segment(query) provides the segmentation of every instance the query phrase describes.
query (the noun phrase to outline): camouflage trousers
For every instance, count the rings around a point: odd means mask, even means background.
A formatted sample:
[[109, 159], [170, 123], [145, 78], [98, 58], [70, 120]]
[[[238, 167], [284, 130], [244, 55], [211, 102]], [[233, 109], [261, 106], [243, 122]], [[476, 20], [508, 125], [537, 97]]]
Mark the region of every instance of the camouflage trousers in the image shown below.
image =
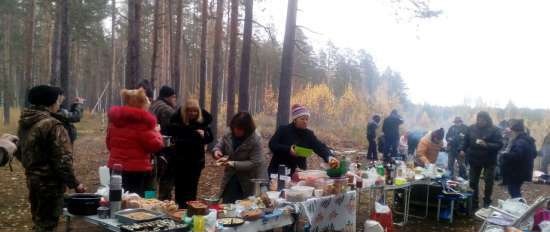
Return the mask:
[[38, 232], [46, 232], [55, 231], [58, 224], [59, 218], [62, 213], [62, 211], [64, 200], [64, 186], [61, 182], [49, 180], [43, 177], [33, 176], [28, 175], [27, 178], [27, 185], [29, 192], [29, 199], [31, 207], [32, 220], [34, 225], [33, 231]]

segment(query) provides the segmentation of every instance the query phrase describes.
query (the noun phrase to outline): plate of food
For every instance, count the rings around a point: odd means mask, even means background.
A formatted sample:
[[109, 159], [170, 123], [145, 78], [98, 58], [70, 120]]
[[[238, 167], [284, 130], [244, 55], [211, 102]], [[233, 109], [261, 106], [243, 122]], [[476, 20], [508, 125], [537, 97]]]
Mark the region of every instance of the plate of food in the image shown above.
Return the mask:
[[119, 211], [115, 213], [115, 216], [120, 223], [127, 224], [133, 223], [146, 222], [156, 220], [161, 218], [165, 215], [164, 214], [149, 210], [143, 209], [128, 209], [120, 211]]
[[218, 224], [220, 224], [225, 227], [234, 227], [239, 226], [245, 223], [245, 221], [243, 218], [233, 217], [229, 217], [225, 218], [222, 218], [217, 220]]

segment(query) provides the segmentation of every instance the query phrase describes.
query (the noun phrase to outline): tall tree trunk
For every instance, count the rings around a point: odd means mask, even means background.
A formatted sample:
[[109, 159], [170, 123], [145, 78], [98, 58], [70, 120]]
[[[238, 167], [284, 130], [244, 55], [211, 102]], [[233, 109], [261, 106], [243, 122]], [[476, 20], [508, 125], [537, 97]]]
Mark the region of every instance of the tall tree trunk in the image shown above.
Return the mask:
[[207, 46], [206, 42], [207, 38], [208, 14], [208, 0], [202, 0], [202, 4], [201, 9], [202, 7], [201, 22], [202, 26], [201, 30], [200, 55], [200, 73], [199, 102], [201, 107], [205, 107], [206, 99], [206, 89], [207, 61], [206, 63], [207, 57]]
[[227, 97], [227, 118], [226, 122], [228, 126], [232, 117], [235, 113], [235, 79], [237, 74], [236, 71], [237, 49], [238, 28], [239, 0], [231, 0], [231, 7], [230, 30], [229, 54], [228, 61], [228, 78], [227, 82], [228, 86]]
[[63, 0], [56, 0], [56, 18], [55, 20], [53, 36], [51, 48], [51, 74], [50, 79], [51, 77], [50, 84], [56, 86], [60, 78], [60, 41], [61, 37], [60, 30], [60, 26], [62, 19], [62, 9], [61, 4]]
[[69, 0], [61, 0], [60, 3], [61, 11], [60, 34], [60, 83], [61, 87], [65, 93], [66, 99], [63, 104], [64, 107], [67, 107], [68, 101], [72, 100], [71, 96], [73, 96], [69, 88], [69, 51], [70, 47], [69, 46], [69, 42], [70, 30], [68, 20], [68, 8]]
[[183, 21], [182, 15], [183, 5], [181, 0], [177, 0], [176, 9], [176, 32], [174, 42], [174, 48], [173, 53], [174, 51], [172, 66], [172, 79], [174, 86], [175, 91], [179, 96], [180, 92], [181, 83], [180, 66], [180, 60], [181, 52], [180, 47], [182, 38], [182, 19]]
[[239, 111], [244, 111], [248, 112], [250, 107], [249, 104], [249, 87], [250, 65], [250, 58], [252, 38], [252, 31], [253, 9], [253, 0], [245, 0], [245, 18], [243, 40], [241, 60], [241, 70], [239, 84]]
[[156, 82], [158, 78], [156, 71], [157, 73], [157, 71], [159, 47], [158, 39], [159, 35], [159, 29], [160, 19], [159, 15], [160, 3], [161, 0], [155, 0], [154, 5], [154, 13], [153, 18], [154, 16], [153, 31], [152, 53], [151, 70], [151, 76], [150, 78], [153, 89], [156, 87]]
[[289, 123], [289, 117], [290, 105], [292, 90], [292, 80], [294, 59], [293, 54], [294, 54], [295, 40], [296, 22], [297, 6], [298, 0], [289, 0], [288, 3], [286, 24], [281, 66], [281, 75], [280, 80], [278, 101], [277, 118], [277, 126], [284, 125]]
[[218, 117], [219, 105], [220, 82], [223, 77], [222, 62], [222, 26], [224, 6], [224, 0], [217, 0], [217, 4], [216, 19], [215, 27], [214, 48], [213, 69], [211, 106], [211, 113], [213, 118], [213, 122], [212, 127], [213, 137], [216, 138], [217, 134]]
[[34, 31], [35, 31], [35, 0], [27, 0], [26, 18], [25, 25], [25, 30], [24, 34], [25, 40], [24, 47], [25, 51], [24, 60], [25, 60], [24, 65], [24, 80], [22, 84], [24, 94], [21, 98], [23, 105], [27, 105], [26, 98], [29, 90], [34, 82], [32, 74], [33, 68]]
[[11, 72], [11, 62], [12, 64], [11, 55], [11, 43], [10, 45], [11, 38], [12, 16], [10, 12], [6, 12], [6, 14], [4, 18], [5, 26], [4, 30], [5, 34], [3, 46], [4, 55], [3, 68], [4, 75], [3, 78], [3, 125], [9, 125], [10, 121], [10, 109], [12, 102], [12, 95], [13, 89], [12, 82], [10, 77], [12, 73]]
[[127, 54], [126, 73], [125, 88], [136, 88], [138, 82], [141, 78], [140, 52], [140, 40], [141, 10], [142, 0], [128, 0], [128, 37]]
[[115, 45], [116, 37], [116, 0], [111, 0], [112, 7], [111, 10], [111, 69], [109, 87], [110, 85], [110, 97], [109, 104], [110, 106], [114, 105], [116, 92], [116, 56], [117, 58], [116, 49], [116, 43]]
[[172, 68], [171, 70], [172, 38], [172, 1], [168, 0], [165, 0], [164, 24], [164, 48], [163, 61], [165, 74], [163, 76], [163, 85], [169, 85], [173, 82], [171, 80], [171, 76]]

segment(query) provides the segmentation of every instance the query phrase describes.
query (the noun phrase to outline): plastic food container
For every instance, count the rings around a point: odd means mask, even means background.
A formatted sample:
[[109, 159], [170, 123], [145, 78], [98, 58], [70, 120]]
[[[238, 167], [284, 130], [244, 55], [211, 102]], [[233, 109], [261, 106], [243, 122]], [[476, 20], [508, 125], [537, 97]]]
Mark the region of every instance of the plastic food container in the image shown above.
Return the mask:
[[279, 191], [270, 191], [266, 192], [266, 193], [269, 199], [273, 200], [271, 201], [277, 201], [275, 200], [279, 199], [280, 193]]
[[301, 202], [305, 201], [305, 197], [304, 197], [303, 193], [297, 190], [290, 189], [286, 189], [284, 190], [285, 192], [286, 200], [289, 202]]
[[342, 177], [340, 178], [331, 178], [334, 184], [334, 194], [341, 194], [346, 192], [347, 190], [348, 178], [346, 177]]
[[295, 190], [299, 192], [303, 195], [304, 198], [309, 198], [313, 196], [313, 193], [315, 189], [314, 187], [304, 186], [295, 186], [291, 188], [291, 190]]

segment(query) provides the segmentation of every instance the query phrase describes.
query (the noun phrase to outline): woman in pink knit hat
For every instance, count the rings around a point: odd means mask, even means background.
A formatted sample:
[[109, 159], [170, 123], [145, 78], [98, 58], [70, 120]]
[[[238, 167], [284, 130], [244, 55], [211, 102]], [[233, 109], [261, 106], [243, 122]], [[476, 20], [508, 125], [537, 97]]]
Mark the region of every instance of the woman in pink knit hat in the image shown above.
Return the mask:
[[273, 174], [278, 172], [279, 165], [284, 165], [291, 170], [292, 175], [298, 167], [303, 170], [307, 170], [307, 165], [306, 158], [298, 156], [296, 152], [296, 146], [312, 149], [318, 156], [322, 158], [325, 162], [338, 163], [338, 161], [332, 156], [330, 151], [324, 143], [323, 143], [317, 138], [312, 130], [308, 129], [308, 124], [310, 113], [307, 108], [301, 105], [296, 104], [292, 106], [292, 121], [290, 124], [279, 127], [269, 142], [269, 147], [273, 155], [268, 170], [269, 173]]

